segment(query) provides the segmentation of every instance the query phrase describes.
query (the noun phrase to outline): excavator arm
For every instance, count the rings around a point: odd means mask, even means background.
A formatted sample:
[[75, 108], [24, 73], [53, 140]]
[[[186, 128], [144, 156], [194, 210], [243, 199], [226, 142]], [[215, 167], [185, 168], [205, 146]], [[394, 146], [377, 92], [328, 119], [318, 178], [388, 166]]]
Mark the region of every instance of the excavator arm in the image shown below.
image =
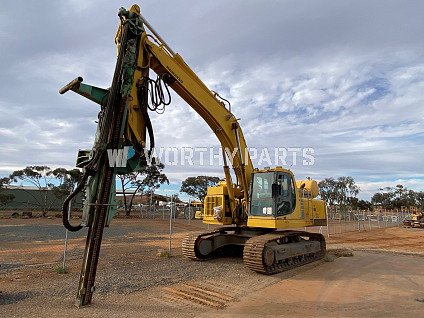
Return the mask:
[[242, 132], [237, 120], [234, 116], [217, 97], [217, 95], [210, 91], [194, 73], [184, 61], [178, 53], [174, 56], [170, 56], [166, 50], [152, 42], [146, 37], [145, 47], [151, 54], [151, 67], [155, 72], [160, 74], [166, 72], [174, 78], [170, 85], [175, 92], [180, 96], [200, 115], [213, 131], [219, 140], [223, 149], [227, 156], [231, 156], [236, 148], [238, 154], [231, 159], [233, 168], [242, 189], [247, 191], [250, 180], [250, 176], [253, 170], [253, 166], [247, 150], [247, 146]]
[[[236, 209], [242, 210], [245, 219], [247, 215], [248, 198], [248, 191], [251, 175], [254, 170], [242, 131], [236, 118], [230, 111], [230, 104], [226, 105], [217, 93], [209, 90], [184, 61], [180, 55], [174, 52], [142, 16], [138, 6], [134, 5], [127, 11], [121, 7], [119, 14], [122, 20], [115, 38], [119, 53], [121, 47], [123, 29], [126, 22], [130, 25], [130, 30], [138, 28], [137, 39], [132, 39], [126, 47], [128, 51], [135, 51], [131, 58], [135, 60], [123, 64], [121, 72], [123, 73], [122, 77], [132, 77], [132, 81], [122, 84], [127, 96], [127, 113], [123, 138], [126, 142], [125, 144], [133, 147], [141, 162], [134, 164], [134, 159], [128, 163], [127, 170], [121, 169], [121, 173], [127, 173], [137, 169], [145, 163], [143, 156], [154, 148], [153, 128], [149, 116], [148, 110], [157, 110], [158, 105], [149, 105], [149, 85], [163, 85], [149, 79], [149, 71], [153, 70], [158, 76], [158, 80], [168, 85], [194, 109], [207, 123], [219, 140], [223, 150], [224, 170], [233, 219], [239, 219], [236, 213]], [[93, 86], [82, 84], [82, 78], [79, 77], [67, 85], [59, 92], [63, 94], [70, 89], [97, 103], [102, 104], [97, 95], [107, 96], [108, 92]], [[235, 186], [232, 182], [227, 159], [228, 158], [237, 179]], [[240, 188], [241, 194], [237, 200], [234, 195], [234, 187]], [[146, 129], [150, 139], [150, 149], [146, 149]], [[145, 25], [150, 30], [152, 34], [145, 32]], [[170, 103], [162, 100], [163, 107]]]
[[[146, 32], [141, 35], [138, 52], [137, 70], [135, 71], [134, 90], [143, 86], [145, 79], [141, 71], [147, 73], [149, 68], [157, 74], [204, 119], [220, 141], [224, 156], [225, 164], [228, 156], [237, 179], [237, 183], [241, 188], [243, 206], [248, 206], [248, 189], [253, 166], [247, 148], [246, 141], [236, 118], [226, 106], [217, 93], [209, 90], [190, 68], [179, 54], [174, 52], [150, 25], [145, 18], [139, 15], [144, 24], [153, 33], [149, 36]], [[231, 179], [227, 163], [224, 169], [234, 219], [236, 207]], [[131, 127], [144, 122], [144, 118], [135, 112], [133, 115], [130, 107], [128, 125]], [[119, 43], [120, 32], [118, 29], [117, 38]], [[137, 10], [133, 7], [129, 10]], [[143, 143], [142, 137], [139, 143]], [[245, 208], [243, 213], [247, 213]]]

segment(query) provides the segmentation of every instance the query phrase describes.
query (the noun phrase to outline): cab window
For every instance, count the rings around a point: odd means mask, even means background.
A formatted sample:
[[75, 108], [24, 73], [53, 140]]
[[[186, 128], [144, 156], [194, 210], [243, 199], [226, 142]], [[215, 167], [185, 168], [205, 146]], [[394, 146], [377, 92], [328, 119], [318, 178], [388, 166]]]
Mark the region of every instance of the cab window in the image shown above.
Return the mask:
[[273, 216], [273, 206], [272, 189], [272, 185], [274, 182], [274, 172], [267, 172], [265, 173], [254, 173], [252, 180], [252, 194], [250, 204], [250, 209], [249, 214], [256, 216], [266, 216], [268, 217]]
[[276, 211], [277, 216], [282, 216], [290, 214], [293, 212], [296, 204], [296, 195], [295, 193], [296, 189], [294, 185], [294, 180], [289, 174], [285, 173], [279, 173], [277, 180], [278, 188], [279, 190], [278, 195], [275, 199], [276, 203]]

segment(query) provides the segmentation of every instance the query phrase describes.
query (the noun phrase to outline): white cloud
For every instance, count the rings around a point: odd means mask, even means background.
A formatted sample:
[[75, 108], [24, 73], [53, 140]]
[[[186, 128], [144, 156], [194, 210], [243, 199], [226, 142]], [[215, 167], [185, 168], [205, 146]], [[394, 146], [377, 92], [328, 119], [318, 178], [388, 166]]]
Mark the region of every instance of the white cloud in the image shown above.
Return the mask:
[[[384, 7], [368, 1], [346, 1], [335, 4], [320, 0], [313, 3], [264, 1], [261, 6], [240, 0], [207, 2], [186, 1], [179, 3], [164, 0], [140, 5], [143, 14], [175, 51], [179, 52], [209, 88], [215, 90], [231, 102], [233, 112], [239, 120], [249, 147], [314, 147], [316, 159], [315, 165], [293, 169], [298, 175], [320, 178], [352, 174], [367, 192], [380, 181], [401, 180], [417, 188], [421, 187], [424, 130], [424, 65], [421, 58], [424, 44], [419, 35], [424, 26], [420, 14], [424, 6], [419, 2], [386, 1]], [[1, 14], [1, 29], [12, 30], [13, 36], [0, 36], [0, 41], [10, 49], [0, 52], [2, 94], [0, 98], [0, 174], [9, 174], [8, 169], [34, 164], [73, 166], [78, 148], [91, 148], [99, 106], [70, 93], [60, 97], [57, 90], [77, 76], [83, 76], [85, 82], [102, 87], [110, 87], [116, 56], [113, 40], [119, 21], [116, 14], [120, 4], [73, 0], [70, 4], [54, 3], [60, 15], [44, 15], [50, 3], [42, 1], [28, 5], [18, 27], [10, 16], [21, 4], [6, 6]], [[183, 101], [173, 93], [173, 102], [163, 115], [152, 115], [157, 147], [219, 147], [219, 142], [205, 122]], [[207, 174], [222, 176], [222, 167], [168, 166], [165, 172], [177, 183], [188, 176]], [[43, 14], [43, 19], [37, 19], [38, 14]], [[127, 2], [123, 5], [128, 7], [133, 3]]]
[[372, 196], [376, 193], [382, 191], [379, 189], [383, 189], [387, 187], [395, 187], [400, 184], [406, 188], [410, 190], [419, 191], [423, 191], [424, 187], [424, 179], [410, 178], [412, 179], [401, 179], [389, 180], [379, 181], [357, 182], [357, 183], [361, 190], [360, 194], [360, 198], [370, 200]]

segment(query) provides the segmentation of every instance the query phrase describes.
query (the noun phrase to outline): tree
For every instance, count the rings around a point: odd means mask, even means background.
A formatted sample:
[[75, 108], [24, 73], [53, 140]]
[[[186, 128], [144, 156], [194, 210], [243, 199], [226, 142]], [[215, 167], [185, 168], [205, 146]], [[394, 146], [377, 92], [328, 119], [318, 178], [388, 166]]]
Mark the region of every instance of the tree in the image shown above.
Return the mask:
[[330, 206], [334, 204], [334, 203], [337, 199], [336, 182], [333, 178], [325, 178], [325, 179], [321, 181], [318, 183], [319, 189], [319, 194], [322, 200], [323, 200], [329, 204]]
[[220, 179], [221, 178], [209, 176], [198, 176], [196, 177], [189, 177], [183, 181], [180, 191], [198, 199], [203, 202], [205, 197], [207, 193], [207, 188], [213, 186], [217, 185]]
[[45, 166], [28, 166], [24, 169], [15, 171], [8, 177], [15, 183], [19, 180], [26, 182], [35, 186], [38, 190], [38, 196], [27, 190], [23, 189], [25, 191], [33, 197], [36, 203], [40, 208], [42, 212], [42, 216], [45, 217], [49, 208], [48, 203], [48, 190], [51, 185], [52, 175], [52, 171], [49, 167]]
[[351, 200], [357, 196], [359, 192], [359, 188], [355, 183], [354, 179], [350, 176], [346, 177], [342, 176], [344, 177], [339, 177], [337, 180], [336, 186], [337, 196], [337, 200], [340, 205], [348, 205], [350, 200]]
[[387, 187], [378, 189], [382, 192], [375, 193], [372, 198], [372, 203], [386, 209], [401, 209], [403, 205], [407, 207], [419, 205], [421, 208], [423, 204], [423, 199], [424, 195], [423, 192], [416, 192], [412, 190], [408, 190], [407, 188], [400, 184], [395, 187]]
[[1, 192], [5, 187], [6, 186], [10, 184], [12, 180], [9, 178], [5, 177], [0, 179], [0, 203], [1, 205], [5, 205], [13, 201], [15, 197], [13, 194], [1, 194]]
[[81, 179], [82, 175], [81, 170], [77, 169], [68, 170], [64, 168], [58, 168], [52, 171], [52, 175], [60, 182], [59, 185], [49, 184], [55, 196], [59, 199], [64, 200], [72, 192], [76, 185]]
[[385, 189], [381, 188], [380, 191], [386, 190], [384, 191], [386, 192], [381, 192], [375, 193], [371, 199], [371, 202], [375, 205], [380, 206], [385, 209], [392, 209], [393, 207], [393, 202], [394, 194], [391, 187], [386, 187]]
[[352, 204], [353, 200], [358, 194], [360, 189], [355, 183], [354, 179], [350, 176], [346, 177], [342, 176], [336, 180], [333, 178], [326, 178], [319, 182], [319, 193], [322, 199], [330, 205], [337, 204], [343, 206], [347, 205]]
[[424, 192], [420, 191], [421, 192], [416, 192], [416, 194], [415, 194], [418, 207], [422, 210], [424, 210]]
[[358, 198], [354, 197], [350, 199], [349, 200], [349, 205], [355, 210], [359, 209], [360, 210], [373, 210], [373, 206], [371, 202], [366, 200], [359, 200]]
[[[118, 175], [119, 180], [120, 178], [122, 188], [123, 196], [123, 202], [125, 210], [125, 215], [128, 216], [130, 215], [134, 198], [136, 193], [147, 194], [153, 193], [155, 189], [159, 188], [161, 184], [165, 183], [169, 184], [169, 181], [166, 175], [161, 172], [164, 168], [164, 163], [152, 163], [153, 164], [144, 167], [143, 170], [134, 172], [128, 174], [122, 175]], [[133, 190], [133, 192], [128, 196], [128, 190]]]

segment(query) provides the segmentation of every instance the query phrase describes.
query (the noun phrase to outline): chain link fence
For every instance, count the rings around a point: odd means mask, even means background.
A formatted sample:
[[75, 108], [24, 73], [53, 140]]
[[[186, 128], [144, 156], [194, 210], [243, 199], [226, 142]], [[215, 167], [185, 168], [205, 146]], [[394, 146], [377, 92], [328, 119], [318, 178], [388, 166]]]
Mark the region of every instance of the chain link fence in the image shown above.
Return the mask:
[[346, 232], [371, 230], [377, 228], [401, 226], [404, 220], [411, 218], [411, 213], [404, 211], [396, 211], [378, 210], [374, 211], [364, 210], [344, 210], [335, 208], [335, 209], [327, 211], [328, 226], [320, 227], [319, 231], [328, 236], [335, 234], [345, 233]]
[[[362, 210], [350, 210], [336, 208], [327, 210], [327, 226], [311, 227], [305, 228], [306, 231], [321, 233], [326, 236], [356, 231], [366, 231], [380, 228], [402, 226], [404, 219], [411, 219], [411, 212], [405, 211], [398, 211], [378, 210], [374, 211]], [[144, 205], [142, 207], [136, 206], [132, 206], [131, 216], [135, 217], [155, 219], [187, 219], [188, 223], [193, 218], [196, 211], [193, 207], [192, 209], [193, 216], [189, 217], [184, 215], [184, 211], [190, 213], [187, 207], [174, 206]], [[118, 209], [118, 216], [126, 215], [124, 209]], [[9, 212], [1, 211], [5, 216], [11, 213], [9, 209]], [[49, 213], [54, 213], [54, 210]], [[15, 209], [19, 211], [20, 209]], [[74, 214], [79, 214], [74, 212]]]
[[177, 210], [174, 206], [173, 208], [169, 207], [161, 206], [143, 206], [142, 208], [138, 207], [134, 210], [138, 210], [139, 216], [142, 218], [160, 218], [165, 219], [170, 217], [170, 213], [172, 213], [172, 217], [175, 218], [179, 217], [179, 213], [180, 213], [179, 209]]
[[[327, 212], [328, 224], [329, 225], [305, 229], [308, 231], [319, 232], [327, 236], [348, 232], [370, 230], [378, 228], [401, 226], [404, 220], [411, 218], [411, 213], [404, 211], [395, 211], [379, 210], [375, 211], [361, 210], [345, 210], [336, 208]], [[136, 210], [141, 218], [157, 218], [168, 219], [172, 212], [172, 218], [184, 218], [182, 213], [185, 209], [177, 207], [169, 208], [171, 207], [153, 206], [144, 206], [140, 208], [138, 207], [133, 210], [132, 215], [135, 215]]]
[[[173, 206], [174, 207], [166, 206], [153, 205], [151, 206], [147, 205], [143, 205], [142, 207], [137, 206], [133, 206], [131, 210], [131, 216], [137, 216], [141, 218], [162, 219], [169, 219], [171, 214], [173, 219], [180, 218], [184, 218], [183, 212], [184, 208], [183, 207]], [[119, 215], [125, 215], [125, 210], [122, 208], [118, 208]]]

